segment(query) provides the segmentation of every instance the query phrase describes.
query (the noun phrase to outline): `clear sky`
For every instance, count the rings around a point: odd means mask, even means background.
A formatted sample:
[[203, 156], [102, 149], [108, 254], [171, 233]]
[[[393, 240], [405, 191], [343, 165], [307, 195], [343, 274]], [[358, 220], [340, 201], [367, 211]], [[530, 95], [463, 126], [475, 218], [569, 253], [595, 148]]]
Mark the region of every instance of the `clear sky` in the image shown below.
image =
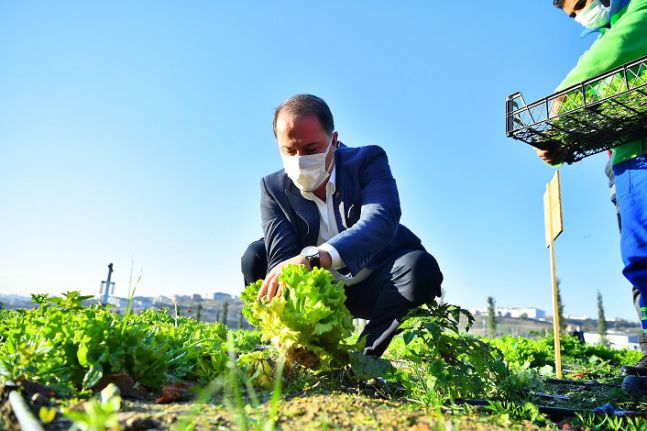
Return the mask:
[[[60, 292], [73, 289], [95, 294], [110, 262], [115, 264], [116, 293], [125, 297], [132, 258], [136, 272], [143, 271], [140, 295], [241, 292], [240, 257], [248, 243], [260, 237], [259, 179], [282, 166], [271, 129], [272, 109], [291, 94], [309, 92], [323, 97], [332, 109], [341, 141], [350, 146], [377, 144], [386, 149], [400, 192], [404, 223], [416, 233], [442, 266], [448, 300], [466, 307], [482, 307], [491, 294], [499, 305], [551, 308], [549, 257], [544, 244], [542, 194], [554, 171], [538, 160], [528, 145], [504, 137], [504, 97], [520, 89], [528, 102], [550, 94], [595, 37], [579, 38], [581, 27], [552, 6], [552, 0], [435, 2], [264, 1], [0, 2], [0, 293]], [[604, 153], [561, 170], [565, 231], [556, 243], [557, 267], [567, 314], [595, 316], [597, 289], [603, 293], [608, 316], [637, 320], [631, 305], [630, 287], [621, 274], [618, 232], [604, 172]]]

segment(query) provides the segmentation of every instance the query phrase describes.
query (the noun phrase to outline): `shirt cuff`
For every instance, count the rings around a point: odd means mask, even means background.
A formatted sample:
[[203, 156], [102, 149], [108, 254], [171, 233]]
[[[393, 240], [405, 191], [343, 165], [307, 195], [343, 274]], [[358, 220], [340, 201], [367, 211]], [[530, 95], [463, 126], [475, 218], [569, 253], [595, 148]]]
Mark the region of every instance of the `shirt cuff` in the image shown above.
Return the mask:
[[327, 243], [322, 243], [318, 248], [321, 250], [328, 252], [331, 257], [332, 262], [331, 269], [336, 270], [345, 267], [345, 264], [336, 249], [331, 245]]

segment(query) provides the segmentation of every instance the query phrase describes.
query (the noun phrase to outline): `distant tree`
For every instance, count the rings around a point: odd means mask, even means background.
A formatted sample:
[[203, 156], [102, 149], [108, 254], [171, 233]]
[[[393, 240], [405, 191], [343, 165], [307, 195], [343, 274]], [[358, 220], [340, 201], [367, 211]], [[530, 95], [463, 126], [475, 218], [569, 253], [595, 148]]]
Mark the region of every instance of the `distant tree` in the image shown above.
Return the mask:
[[497, 327], [496, 316], [495, 301], [493, 297], [489, 296], [487, 299], [488, 306], [487, 309], [488, 314], [487, 319], [487, 335], [491, 337], [496, 337], [496, 325]]
[[199, 321], [201, 320], [202, 305], [201, 301], [197, 306], [196, 316], [196, 320]]
[[561, 281], [559, 278], [556, 280], [557, 288], [557, 295], [558, 315], [559, 319], [560, 331], [565, 331], [566, 329], [566, 321], [564, 317], [564, 307], [563, 302], [561, 296], [561, 291], [560, 287], [561, 285]]
[[241, 307], [241, 309], [238, 316], [238, 321], [237, 328], [239, 329], [243, 329], [244, 321], [243, 310]]
[[215, 322], [220, 322], [221, 320], [221, 309], [217, 309], [215, 315]]
[[597, 324], [597, 328], [601, 343], [606, 345], [608, 344], [607, 335], [607, 324], [604, 310], [602, 294], [598, 291], [597, 296], [598, 317]]
[[525, 313], [522, 313], [519, 317], [522, 319], [527, 319], [529, 318], [528, 314], [524, 312]]
[[227, 325], [229, 309], [229, 303], [230, 302], [226, 301], [224, 303], [223, 301], [222, 308], [221, 323], [223, 323], [226, 327]]

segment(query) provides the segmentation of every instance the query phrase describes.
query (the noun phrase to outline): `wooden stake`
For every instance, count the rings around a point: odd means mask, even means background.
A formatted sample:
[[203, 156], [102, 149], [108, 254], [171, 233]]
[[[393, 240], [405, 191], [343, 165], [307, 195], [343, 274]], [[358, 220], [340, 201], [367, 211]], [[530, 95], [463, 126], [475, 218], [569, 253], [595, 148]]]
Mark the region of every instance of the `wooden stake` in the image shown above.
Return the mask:
[[558, 379], [562, 378], [560, 331], [559, 309], [557, 287], [557, 282], [554, 247], [554, 241], [551, 239], [550, 250], [551, 275], [553, 296], [553, 318], [554, 338], [555, 360], [555, 365], [556, 375]]
[[560, 332], [559, 309], [557, 286], [557, 280], [555, 259], [554, 242], [556, 238], [563, 230], [561, 203], [561, 197], [559, 171], [557, 171], [551, 181], [547, 184], [544, 199], [545, 225], [546, 241], [550, 254], [550, 259], [551, 277], [553, 297], [553, 321], [556, 377], [562, 379]]

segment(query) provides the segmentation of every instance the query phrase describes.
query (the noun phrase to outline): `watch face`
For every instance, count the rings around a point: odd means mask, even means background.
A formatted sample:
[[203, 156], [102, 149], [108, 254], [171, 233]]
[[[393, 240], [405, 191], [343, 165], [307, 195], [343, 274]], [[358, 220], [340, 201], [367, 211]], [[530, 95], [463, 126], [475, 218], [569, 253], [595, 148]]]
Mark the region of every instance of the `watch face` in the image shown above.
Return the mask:
[[305, 247], [301, 252], [304, 257], [311, 257], [315, 256], [319, 254], [319, 251], [317, 247], [313, 246], [307, 246], [309, 247]]

